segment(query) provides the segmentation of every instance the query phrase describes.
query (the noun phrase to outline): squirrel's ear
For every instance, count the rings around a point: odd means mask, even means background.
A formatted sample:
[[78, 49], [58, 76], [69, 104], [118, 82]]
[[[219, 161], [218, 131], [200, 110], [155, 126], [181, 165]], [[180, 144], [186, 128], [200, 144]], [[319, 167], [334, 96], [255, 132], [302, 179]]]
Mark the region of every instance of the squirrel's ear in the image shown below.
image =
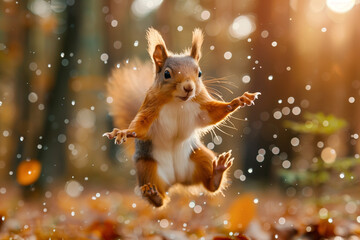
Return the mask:
[[153, 53], [153, 60], [156, 66], [156, 72], [160, 72], [163, 67], [165, 62], [167, 58], [167, 52], [165, 47], [166, 46], [158, 44], [160, 45], [156, 45], [155, 49]]
[[158, 31], [151, 27], [147, 31], [146, 37], [148, 42], [148, 51], [156, 67], [156, 72], [160, 72], [168, 56], [168, 52], [164, 41], [162, 37]]
[[198, 28], [194, 29], [192, 39], [192, 40], [191, 57], [192, 57], [197, 61], [199, 61], [201, 57], [201, 47], [204, 39], [202, 30]]

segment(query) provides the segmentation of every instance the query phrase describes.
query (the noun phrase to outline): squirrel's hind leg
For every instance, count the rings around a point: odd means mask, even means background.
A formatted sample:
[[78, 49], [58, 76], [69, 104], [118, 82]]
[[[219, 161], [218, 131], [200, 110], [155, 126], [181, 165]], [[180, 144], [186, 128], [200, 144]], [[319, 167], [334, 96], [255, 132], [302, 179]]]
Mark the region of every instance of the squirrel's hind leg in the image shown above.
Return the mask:
[[143, 197], [148, 200], [150, 204], [154, 205], [155, 207], [159, 207], [163, 206], [166, 197], [165, 193], [166, 189], [166, 185], [157, 174], [157, 163], [155, 160], [147, 158], [148, 159], [137, 159], [136, 164], [137, 173], [139, 184], [140, 189]]
[[224, 185], [224, 174], [231, 166], [233, 162], [233, 158], [231, 158], [231, 150], [228, 152], [220, 154], [217, 158], [213, 152], [202, 145], [191, 154], [190, 158], [195, 164], [195, 170], [193, 174], [193, 182], [194, 184], [198, 183], [202, 183], [207, 190], [211, 192], [215, 192], [222, 189]]

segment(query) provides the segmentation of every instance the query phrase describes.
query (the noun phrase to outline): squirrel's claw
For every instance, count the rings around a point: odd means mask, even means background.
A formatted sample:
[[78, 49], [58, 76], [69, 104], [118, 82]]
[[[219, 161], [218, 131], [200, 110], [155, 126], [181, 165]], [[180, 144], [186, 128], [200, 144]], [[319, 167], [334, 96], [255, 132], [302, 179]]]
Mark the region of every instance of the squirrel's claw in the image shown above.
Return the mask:
[[102, 137], [108, 137], [109, 138], [110, 133], [107, 132], [103, 134]]
[[106, 132], [101, 136], [106, 137], [109, 139], [112, 139], [116, 137], [118, 134], [120, 130], [116, 128], [114, 128], [113, 131], [109, 132]]
[[240, 102], [239, 106], [241, 107], [246, 106], [250, 106], [255, 105], [255, 100], [259, 98], [257, 97], [262, 94], [259, 92], [253, 93], [245, 92], [243, 95], [237, 98]]
[[114, 128], [112, 132], [107, 132], [102, 135], [103, 137], [107, 137], [109, 139], [114, 139], [115, 137], [114, 143], [119, 145], [125, 142], [126, 142], [127, 138], [130, 137], [135, 137], [138, 135], [134, 132], [131, 132], [127, 130], [122, 130], [115, 128]]

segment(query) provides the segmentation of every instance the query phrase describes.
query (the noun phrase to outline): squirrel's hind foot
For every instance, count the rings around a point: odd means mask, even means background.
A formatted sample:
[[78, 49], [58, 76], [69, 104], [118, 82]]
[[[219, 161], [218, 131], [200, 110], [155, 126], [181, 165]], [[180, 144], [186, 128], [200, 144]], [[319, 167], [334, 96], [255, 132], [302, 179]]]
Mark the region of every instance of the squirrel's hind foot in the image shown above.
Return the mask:
[[234, 158], [231, 158], [232, 149], [227, 152], [225, 152], [219, 155], [215, 161], [213, 161], [213, 169], [214, 175], [219, 174], [221, 174], [226, 170], [232, 166]]
[[231, 158], [231, 151], [232, 153], [231, 149], [230, 151], [220, 154], [213, 162], [213, 171], [212, 175], [209, 180], [210, 181], [205, 184], [205, 187], [211, 192], [215, 192], [219, 190], [219, 188], [222, 189], [222, 185], [224, 172], [230, 168], [232, 166], [234, 158]]
[[146, 198], [149, 202], [150, 203], [156, 207], [161, 207], [163, 204], [164, 203], [163, 198], [159, 193], [157, 189], [156, 185], [149, 183], [148, 184], [144, 184], [144, 185], [140, 187], [141, 191], [143, 197]]

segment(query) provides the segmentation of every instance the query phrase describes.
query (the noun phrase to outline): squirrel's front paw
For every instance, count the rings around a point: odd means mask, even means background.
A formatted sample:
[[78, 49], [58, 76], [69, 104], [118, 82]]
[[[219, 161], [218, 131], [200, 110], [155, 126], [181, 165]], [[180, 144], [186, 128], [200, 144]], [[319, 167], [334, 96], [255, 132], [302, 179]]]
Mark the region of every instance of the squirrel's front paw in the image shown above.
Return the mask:
[[246, 105], [248, 106], [255, 105], [254, 100], [258, 98], [259, 94], [260, 95], [262, 94], [260, 92], [252, 93], [245, 92], [243, 95], [237, 98], [233, 99], [229, 105], [228, 104], [229, 111], [233, 111], [234, 110], [238, 107], [243, 107]]
[[121, 144], [127, 141], [127, 137], [136, 137], [136, 133], [128, 130], [122, 130], [115, 128], [114, 128], [112, 132], [107, 132], [102, 135], [105, 136], [109, 139], [111, 139], [115, 138], [115, 144]]

